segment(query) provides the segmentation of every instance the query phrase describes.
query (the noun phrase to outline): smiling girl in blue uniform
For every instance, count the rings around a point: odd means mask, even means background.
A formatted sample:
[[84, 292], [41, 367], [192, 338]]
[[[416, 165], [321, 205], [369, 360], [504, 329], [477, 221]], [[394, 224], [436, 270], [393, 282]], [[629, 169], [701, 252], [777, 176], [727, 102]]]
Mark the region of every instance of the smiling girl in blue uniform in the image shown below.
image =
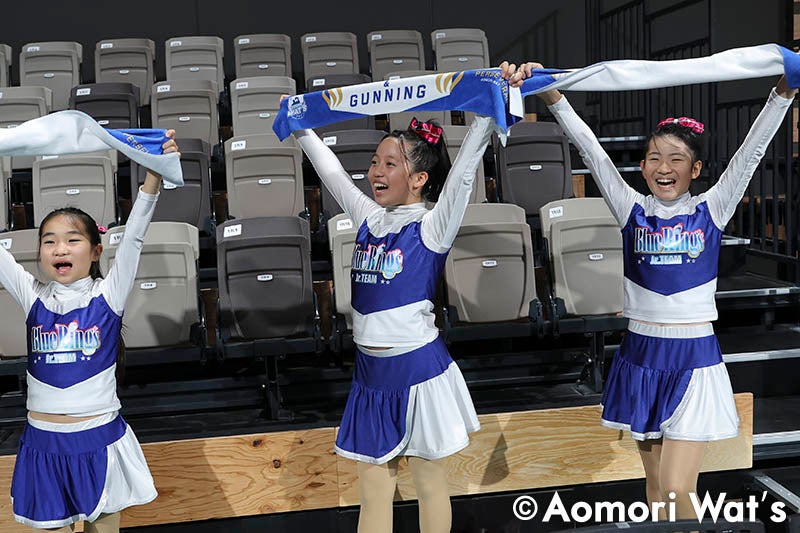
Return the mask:
[[[0, 282], [25, 311], [28, 340], [27, 382], [28, 421], [21, 438], [10, 491], [16, 520], [32, 527], [72, 531], [74, 522], [86, 520], [86, 532], [112, 533], [119, 531], [119, 511], [130, 506], [148, 503], [158, 495], [136, 435], [118, 413], [121, 406], [117, 396], [115, 372], [124, 305], [133, 285], [144, 237], [155, 207], [162, 178], [149, 170], [128, 219], [113, 266], [103, 279], [98, 263], [102, 250], [98, 225], [88, 214], [74, 208], [59, 209], [46, 216], [39, 227], [40, 269], [51, 281], [43, 284], [17, 264], [9, 252], [0, 246]], [[164, 153], [178, 152], [172, 129], [162, 147]]]
[[[715, 298], [719, 252], [724, 228], [733, 215], [766, 148], [783, 121], [797, 91], [789, 88], [782, 76], [742, 144], [715, 185], [704, 193], [692, 197], [688, 189], [702, 169], [700, 149], [704, 126], [696, 120], [685, 117], [663, 119], [649, 137], [640, 167], [651, 193], [645, 197], [627, 185], [589, 127], [576, 114], [565, 97], [557, 89], [539, 94], [574, 145], [578, 148], [622, 230], [624, 259], [624, 315], [630, 319], [628, 330], [611, 367], [603, 395], [602, 425], [628, 430], [637, 441], [646, 474], [646, 489], [649, 502], [667, 501], [671, 492], [676, 494], [676, 511], [679, 518], [695, 517], [688, 494], [696, 491], [697, 478], [708, 442], [737, 436], [739, 423], [730, 382], [711, 322], [717, 318]], [[505, 63], [505, 72], [513, 72], [512, 84], [517, 85], [541, 64], [525, 63], [517, 70]]]

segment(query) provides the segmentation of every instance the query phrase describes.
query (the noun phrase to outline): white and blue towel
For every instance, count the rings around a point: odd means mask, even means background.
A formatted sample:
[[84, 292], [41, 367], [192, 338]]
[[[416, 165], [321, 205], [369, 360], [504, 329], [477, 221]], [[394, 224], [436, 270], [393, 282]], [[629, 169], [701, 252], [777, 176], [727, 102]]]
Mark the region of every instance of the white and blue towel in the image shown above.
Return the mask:
[[27, 121], [14, 128], [0, 130], [0, 156], [29, 156], [62, 155], [116, 149], [138, 163], [162, 175], [163, 179], [169, 183], [179, 186], [183, 186], [183, 176], [178, 153], [162, 154], [161, 145], [167, 141], [166, 130], [154, 129], [106, 130], [87, 114], [74, 110], [65, 110]]

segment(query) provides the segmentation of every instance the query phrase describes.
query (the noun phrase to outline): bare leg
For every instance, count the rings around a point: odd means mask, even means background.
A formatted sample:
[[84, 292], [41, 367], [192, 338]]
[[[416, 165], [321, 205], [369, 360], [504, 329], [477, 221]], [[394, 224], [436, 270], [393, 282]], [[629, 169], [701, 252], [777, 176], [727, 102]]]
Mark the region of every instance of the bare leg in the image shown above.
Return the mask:
[[393, 525], [393, 502], [397, 481], [397, 469], [399, 458], [395, 458], [387, 463], [380, 465], [376, 465], [359, 461], [358, 466], [360, 500], [361, 504], [358, 527], [358, 533], [367, 533], [382, 532], [391, 533]]
[[661, 461], [659, 475], [662, 493], [665, 500], [671, 491], [676, 494], [676, 518], [681, 519], [697, 518], [689, 497], [689, 493], [696, 493], [698, 476], [707, 446], [707, 442], [674, 440], [664, 438], [661, 453]]
[[409, 456], [408, 461], [419, 503], [419, 524], [421, 533], [450, 533], [452, 518], [451, 506], [448, 488], [447, 473], [444, 459], [436, 460], [428, 460], [418, 457]]
[[[661, 502], [665, 501], [661, 488], [660, 473], [660, 467], [662, 452], [662, 439], [653, 440], [637, 441], [637, 444], [644, 468], [646, 477], [646, 493], [648, 504], [652, 507], [653, 502]], [[658, 517], [660, 521], [667, 518], [665, 510], [660, 508]]]
[[84, 529], [85, 533], [119, 533], [120, 527], [120, 512], [110, 514], [103, 514], [93, 522], [85, 522], [85, 528]]

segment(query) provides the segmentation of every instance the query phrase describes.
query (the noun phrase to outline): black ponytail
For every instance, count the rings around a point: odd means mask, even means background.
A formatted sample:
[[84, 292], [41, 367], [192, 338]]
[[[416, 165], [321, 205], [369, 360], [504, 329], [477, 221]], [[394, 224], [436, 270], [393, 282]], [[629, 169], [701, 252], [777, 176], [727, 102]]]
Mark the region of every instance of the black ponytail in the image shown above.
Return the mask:
[[434, 203], [438, 200], [451, 167], [451, 163], [446, 144], [446, 140], [440, 126], [434, 120], [423, 123], [427, 128], [439, 132], [432, 136], [428, 133], [427, 139], [417, 132], [411, 129], [401, 130], [394, 130], [383, 138], [395, 138], [400, 142], [404, 155], [411, 165], [411, 173], [427, 172], [429, 178], [422, 189], [422, 196], [426, 201]]

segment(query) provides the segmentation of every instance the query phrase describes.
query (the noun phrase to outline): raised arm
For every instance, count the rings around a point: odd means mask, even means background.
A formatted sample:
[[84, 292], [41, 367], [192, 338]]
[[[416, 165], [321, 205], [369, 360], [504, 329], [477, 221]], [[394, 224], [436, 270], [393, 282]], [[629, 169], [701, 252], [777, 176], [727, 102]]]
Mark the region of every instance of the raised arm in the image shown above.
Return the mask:
[[[118, 314], [122, 314], [126, 300], [133, 287], [146, 232], [154, 212], [161, 185], [161, 176], [149, 170], [146, 174], [145, 182], [140, 188], [127, 222], [115, 258], [114, 263], [103, 282], [102, 292], [109, 306]], [[164, 153], [178, 152], [176, 142], [171, 139], [163, 145]], [[170, 130], [167, 135], [174, 138], [174, 131]]]
[[[621, 227], [626, 224], [634, 203], [641, 202], [644, 197], [633, 189], [623, 180], [616, 167], [600, 144], [597, 138], [588, 126], [577, 114], [563, 95], [557, 89], [537, 94], [553, 114], [570, 140], [578, 149], [582, 159], [589, 169], [605, 200]], [[517, 69], [505, 62], [500, 67], [513, 73], [510, 79], [511, 86], [521, 85], [522, 81], [531, 75], [531, 71], [537, 68], [542, 68], [541, 64], [533, 62], [524, 63]]]
[[36, 299], [41, 283], [37, 280], [19, 264], [16, 261], [4, 244], [5, 239], [13, 238], [13, 233], [0, 234], [0, 284], [14, 299], [22, 308], [26, 316]]
[[319, 137], [313, 130], [302, 130], [293, 132], [301, 147], [311, 162], [317, 173], [337, 202], [358, 227], [371, 211], [381, 209], [379, 205], [361, 191], [352, 181], [351, 177], [345, 170], [336, 156], [332, 151]]
[[437, 202], [431, 211], [426, 214], [422, 220], [421, 237], [428, 248], [438, 253], [444, 253], [452, 247], [463, 218], [472, 191], [477, 168], [487, 147], [495, 122], [491, 117], [476, 116], [453, 163]]
[[727, 167], [716, 184], [705, 193], [710, 213], [717, 227], [723, 229], [731, 218], [768, 146], [783, 121], [797, 91], [789, 89], [783, 77], [771, 92], [763, 109], [753, 123], [743, 143], [731, 159]]

